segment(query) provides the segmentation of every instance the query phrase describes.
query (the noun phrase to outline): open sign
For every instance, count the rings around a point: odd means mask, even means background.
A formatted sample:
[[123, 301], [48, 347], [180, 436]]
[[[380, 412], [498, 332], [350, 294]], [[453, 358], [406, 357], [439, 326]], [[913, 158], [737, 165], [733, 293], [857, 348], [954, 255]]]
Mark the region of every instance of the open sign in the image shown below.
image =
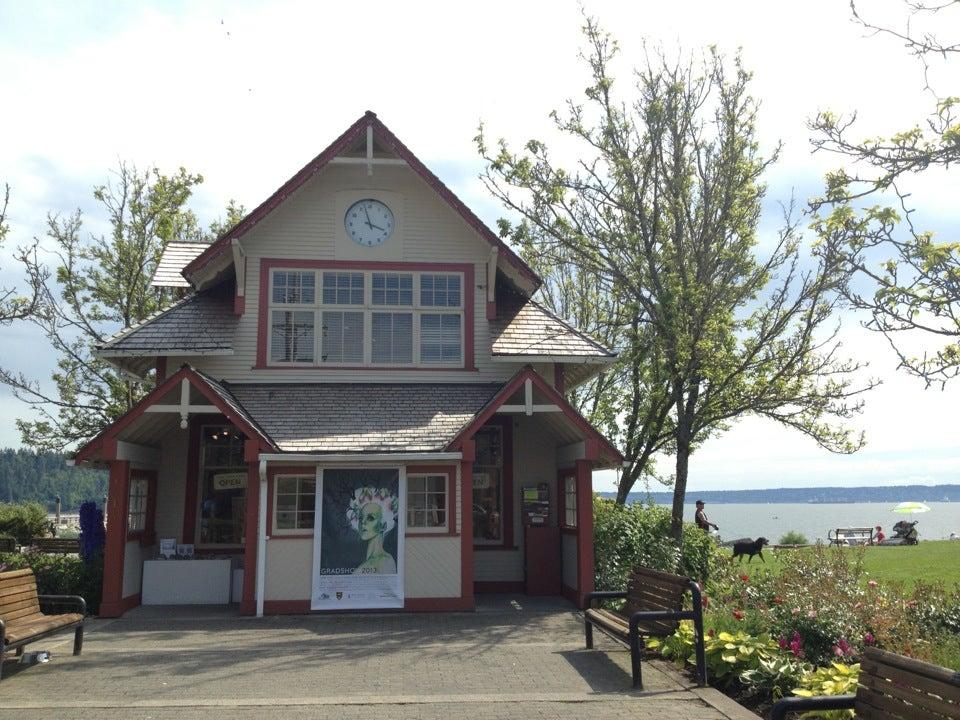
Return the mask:
[[223, 473], [215, 473], [213, 476], [213, 486], [214, 490], [231, 490], [244, 488], [246, 485], [247, 474], [244, 472], [227, 472]]

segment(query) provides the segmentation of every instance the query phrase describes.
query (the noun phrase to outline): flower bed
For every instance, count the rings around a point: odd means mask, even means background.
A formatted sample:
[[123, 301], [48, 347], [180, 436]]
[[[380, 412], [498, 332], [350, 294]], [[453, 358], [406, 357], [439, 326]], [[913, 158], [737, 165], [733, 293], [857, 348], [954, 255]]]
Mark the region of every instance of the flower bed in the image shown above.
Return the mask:
[[[755, 566], [746, 571], [724, 555], [711, 562], [711, 575], [704, 585], [704, 598], [707, 659], [711, 682], [744, 704], [762, 711], [782, 696], [843, 694], [854, 691], [859, 671], [858, 657], [866, 646], [875, 646], [947, 667], [960, 668], [960, 588], [919, 582], [909, 591], [899, 584], [874, 581], [863, 571], [863, 551], [817, 546], [805, 552], [785, 551], [780, 554], [781, 571], [777, 574]], [[682, 665], [693, 663], [693, 629], [685, 624], [672, 638], [648, 640], [647, 647]], [[819, 717], [840, 718], [853, 716], [851, 711], [822, 712]]]

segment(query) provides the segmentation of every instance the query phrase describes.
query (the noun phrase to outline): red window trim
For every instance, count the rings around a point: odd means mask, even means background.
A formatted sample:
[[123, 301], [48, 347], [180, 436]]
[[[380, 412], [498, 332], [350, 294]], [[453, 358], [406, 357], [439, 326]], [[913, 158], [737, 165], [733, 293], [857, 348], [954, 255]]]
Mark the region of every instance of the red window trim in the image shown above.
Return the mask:
[[[333, 371], [337, 370], [356, 371], [427, 371], [431, 372], [476, 371], [475, 358], [474, 306], [475, 302], [474, 265], [466, 263], [415, 263], [372, 261], [350, 261], [262, 258], [260, 262], [260, 284], [258, 306], [258, 331], [255, 369], [284, 370], [316, 370]], [[463, 365], [456, 367], [410, 367], [401, 365], [351, 366], [332, 366], [299, 364], [275, 366], [267, 363], [267, 351], [270, 271], [275, 268], [320, 270], [324, 269], [447, 272], [463, 272], [464, 318], [464, 334]]]
[[509, 416], [493, 416], [483, 426], [497, 425], [501, 427], [503, 438], [504, 459], [503, 470], [503, 542], [492, 544], [474, 544], [474, 551], [493, 551], [516, 550], [517, 548], [514, 542], [514, 507], [515, 503], [513, 483], [513, 468], [514, 464], [513, 443], [513, 419]]
[[[139, 540], [141, 546], [146, 547], [155, 544], [155, 524], [157, 489], [157, 472], [153, 470], [137, 469], [130, 469], [127, 487], [124, 518], [127, 529], [126, 537], [127, 541], [134, 541]], [[130, 493], [134, 479], [145, 479], [147, 483], [147, 499], [145, 513], [144, 526], [143, 530], [129, 530], [129, 511]]]
[[558, 480], [557, 484], [558, 490], [558, 526], [563, 534], [577, 535], [578, 531], [578, 526], [571, 526], [566, 524], [566, 504], [565, 481], [569, 478], [573, 478], [576, 487], [576, 468], [565, 468], [558, 471]]
[[439, 466], [419, 465], [408, 465], [405, 472], [407, 476], [413, 474], [420, 475], [424, 474], [443, 475], [447, 477], [446, 487], [447, 505], [446, 503], [447, 527], [447, 532], [425, 532], [407, 529], [404, 537], [432, 538], [455, 537], [460, 535], [456, 520], [457, 496], [456, 466], [450, 465]]

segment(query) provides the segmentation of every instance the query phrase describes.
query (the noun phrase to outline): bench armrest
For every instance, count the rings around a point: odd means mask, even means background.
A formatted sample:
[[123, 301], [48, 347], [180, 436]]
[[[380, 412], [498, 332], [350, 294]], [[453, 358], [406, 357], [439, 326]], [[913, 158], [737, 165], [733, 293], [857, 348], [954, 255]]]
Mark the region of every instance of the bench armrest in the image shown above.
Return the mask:
[[855, 708], [856, 695], [851, 694], [847, 695], [807, 697], [791, 697], [778, 701], [771, 710], [771, 720], [785, 720], [788, 713], [793, 713], [814, 710], [830, 710], [851, 709]]
[[587, 594], [585, 600], [585, 604], [587, 608], [591, 607], [594, 600], [613, 599], [626, 599], [629, 593], [625, 590], [622, 591], [595, 591]]
[[39, 595], [38, 599], [42, 612], [46, 614], [53, 614], [62, 613], [64, 610], [76, 612], [85, 616], [86, 614], [86, 603], [83, 597], [75, 595]]

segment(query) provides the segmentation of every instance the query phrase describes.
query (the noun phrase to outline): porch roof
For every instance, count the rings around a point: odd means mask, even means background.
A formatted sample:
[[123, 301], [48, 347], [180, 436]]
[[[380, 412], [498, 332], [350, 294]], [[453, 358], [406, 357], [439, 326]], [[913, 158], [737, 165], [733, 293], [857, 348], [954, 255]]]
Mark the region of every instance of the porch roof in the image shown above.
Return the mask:
[[492, 351], [493, 357], [527, 358], [534, 359], [544, 356], [557, 360], [611, 362], [616, 359], [617, 354], [575, 328], [538, 302], [520, 295], [504, 293], [498, 302], [498, 317], [491, 323]]
[[424, 452], [443, 450], [455, 436], [503, 387], [502, 383], [482, 384], [374, 384], [345, 383], [341, 384], [229, 384], [227, 389], [283, 452], [348, 453]]

